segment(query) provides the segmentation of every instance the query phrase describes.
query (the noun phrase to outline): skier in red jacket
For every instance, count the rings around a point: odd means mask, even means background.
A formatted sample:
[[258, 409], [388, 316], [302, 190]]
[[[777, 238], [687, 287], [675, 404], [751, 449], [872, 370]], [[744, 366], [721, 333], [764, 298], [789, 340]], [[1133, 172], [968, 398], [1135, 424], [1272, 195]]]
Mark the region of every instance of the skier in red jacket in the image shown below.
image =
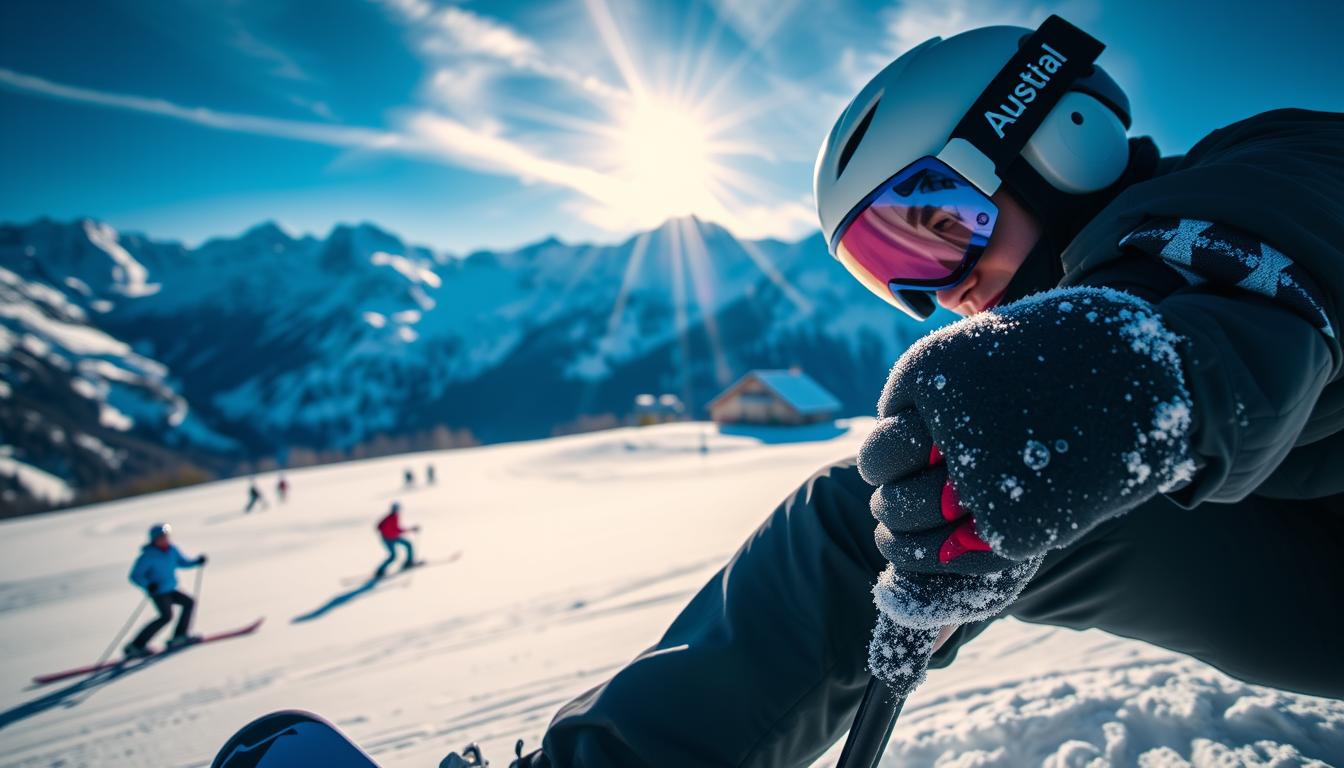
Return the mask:
[[419, 525], [408, 528], [401, 527], [399, 515], [400, 511], [400, 506], [398, 502], [393, 502], [389, 512], [379, 521], [377, 528], [382, 537], [382, 541], [388, 552], [387, 558], [381, 563], [375, 574], [376, 578], [382, 578], [390, 566], [395, 562], [397, 555], [396, 545], [401, 544], [405, 549], [405, 558], [402, 569], [408, 569], [418, 564], [415, 559], [412, 543], [403, 535], [409, 532], [416, 532], [420, 530]]

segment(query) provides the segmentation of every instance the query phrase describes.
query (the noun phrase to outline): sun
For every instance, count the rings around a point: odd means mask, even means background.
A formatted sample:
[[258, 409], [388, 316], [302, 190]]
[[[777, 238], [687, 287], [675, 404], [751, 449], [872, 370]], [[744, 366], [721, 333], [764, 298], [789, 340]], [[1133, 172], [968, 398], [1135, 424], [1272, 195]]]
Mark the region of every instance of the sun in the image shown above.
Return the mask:
[[656, 221], [715, 210], [718, 206], [713, 190], [722, 171], [717, 162], [714, 142], [706, 130], [707, 121], [694, 108], [646, 94], [635, 98], [617, 119], [614, 129], [613, 175], [620, 180], [628, 197], [621, 204], [628, 214], [641, 219]]

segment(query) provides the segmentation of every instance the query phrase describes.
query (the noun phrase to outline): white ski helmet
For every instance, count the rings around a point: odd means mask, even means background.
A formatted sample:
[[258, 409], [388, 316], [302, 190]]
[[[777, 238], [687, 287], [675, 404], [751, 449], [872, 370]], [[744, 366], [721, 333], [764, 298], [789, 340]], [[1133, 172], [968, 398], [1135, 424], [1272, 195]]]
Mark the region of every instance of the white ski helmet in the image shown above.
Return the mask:
[[[1128, 99], [1120, 88], [1103, 70], [1090, 63], [1103, 46], [1054, 15], [1037, 30], [1008, 26], [984, 27], [947, 38], [933, 38], [908, 51], [879, 72], [848, 105], [821, 146], [814, 169], [814, 192], [821, 228], [834, 256], [839, 231], [879, 187], [922, 158], [934, 158], [947, 164], [988, 198], [999, 188], [1008, 165], [1020, 155], [1050, 186], [1066, 194], [1086, 194], [1104, 189], [1119, 180], [1130, 160], [1126, 130], [1130, 123]], [[1097, 46], [1081, 71], [1059, 85], [1064, 92], [1039, 100], [1050, 108], [1042, 114], [1023, 118], [1024, 129], [1015, 136], [991, 118], [1012, 115], [1010, 101], [1019, 74], [1029, 82], [1032, 76], [1022, 66], [1027, 38], [1049, 30], [1061, 35], [1076, 34]], [[933, 302], [926, 292], [901, 290], [859, 277], [875, 294], [921, 320], [933, 311]], [[1029, 97], [1015, 102], [1019, 114], [1029, 110], [1038, 90], [1032, 88]]]

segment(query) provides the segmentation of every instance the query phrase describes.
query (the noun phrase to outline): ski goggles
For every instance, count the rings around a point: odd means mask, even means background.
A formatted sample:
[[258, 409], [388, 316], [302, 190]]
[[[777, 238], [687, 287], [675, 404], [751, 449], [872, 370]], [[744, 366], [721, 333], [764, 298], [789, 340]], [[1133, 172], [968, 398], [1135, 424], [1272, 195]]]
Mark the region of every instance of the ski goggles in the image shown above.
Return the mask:
[[983, 192], [945, 162], [927, 155], [901, 170], [860, 201], [839, 225], [830, 245], [831, 253], [850, 273], [877, 296], [905, 311], [912, 311], [901, 291], [932, 292], [956, 286], [970, 274], [989, 241], [998, 217], [998, 208]]

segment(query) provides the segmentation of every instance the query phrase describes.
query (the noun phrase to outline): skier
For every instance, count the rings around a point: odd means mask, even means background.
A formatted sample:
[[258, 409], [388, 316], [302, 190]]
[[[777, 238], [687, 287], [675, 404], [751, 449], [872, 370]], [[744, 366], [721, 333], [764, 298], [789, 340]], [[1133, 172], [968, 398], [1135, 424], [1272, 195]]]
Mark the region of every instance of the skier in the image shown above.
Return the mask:
[[260, 491], [256, 483], [255, 478], [250, 480], [248, 492], [248, 501], [245, 507], [245, 513], [250, 513], [257, 504], [261, 504], [263, 509], [267, 509], [269, 505]]
[[387, 558], [382, 562], [376, 571], [375, 578], [381, 578], [385, 575], [388, 568], [395, 562], [397, 555], [397, 545], [403, 546], [405, 550], [405, 558], [402, 566], [403, 570], [414, 567], [419, 564], [414, 557], [414, 552], [412, 544], [403, 534], [410, 532], [417, 532], [421, 529], [418, 525], [407, 528], [402, 528], [400, 522], [400, 506], [398, 502], [393, 502], [388, 513], [378, 522], [377, 529], [388, 552]]
[[172, 620], [172, 605], [180, 606], [180, 611], [175, 629], [166, 646], [170, 649], [198, 641], [199, 637], [188, 633], [195, 603], [193, 598], [177, 590], [176, 569], [202, 567], [208, 559], [204, 553], [193, 559], [188, 559], [170, 542], [171, 526], [164, 522], [149, 528], [149, 543], [144, 545], [130, 572], [130, 582], [143, 589], [158, 611], [159, 616], [146, 625], [123, 649], [128, 660], [150, 655], [147, 645], [154, 635]]
[[276, 487], [276, 492], [279, 503], [283, 504], [286, 502], [289, 485], [286, 479], [282, 473], [278, 479]]
[[436, 480], [435, 475], [435, 469], [433, 463], [427, 465], [426, 470], [426, 481], [428, 485], [434, 485]]
[[404, 488], [409, 488], [413, 487], [415, 482], [413, 472], [411, 468], [408, 467], [403, 470]]
[[851, 102], [823, 143], [814, 171], [820, 221], [834, 258], [882, 300], [922, 320], [940, 306], [968, 317], [914, 344], [895, 365], [879, 400], [879, 422], [857, 457], [823, 468], [789, 496], [684, 609], [658, 642], [604, 682], [563, 707], [546, 730], [541, 750], [517, 759], [515, 766], [562, 768], [704, 765], [807, 766], [846, 732], [872, 673], [907, 693], [930, 667], [942, 667], [999, 615], [1077, 629], [1095, 627], [1192, 656], [1249, 682], [1321, 696], [1344, 697], [1344, 668], [1338, 657], [1344, 575], [1344, 392], [1338, 313], [1344, 299], [1344, 115], [1288, 109], [1263, 113], [1213, 132], [1183, 156], [1161, 158], [1151, 138], [1128, 138], [1129, 100], [1094, 60], [1102, 46], [1055, 16], [1036, 30], [994, 26], [925, 42], [883, 69]]

